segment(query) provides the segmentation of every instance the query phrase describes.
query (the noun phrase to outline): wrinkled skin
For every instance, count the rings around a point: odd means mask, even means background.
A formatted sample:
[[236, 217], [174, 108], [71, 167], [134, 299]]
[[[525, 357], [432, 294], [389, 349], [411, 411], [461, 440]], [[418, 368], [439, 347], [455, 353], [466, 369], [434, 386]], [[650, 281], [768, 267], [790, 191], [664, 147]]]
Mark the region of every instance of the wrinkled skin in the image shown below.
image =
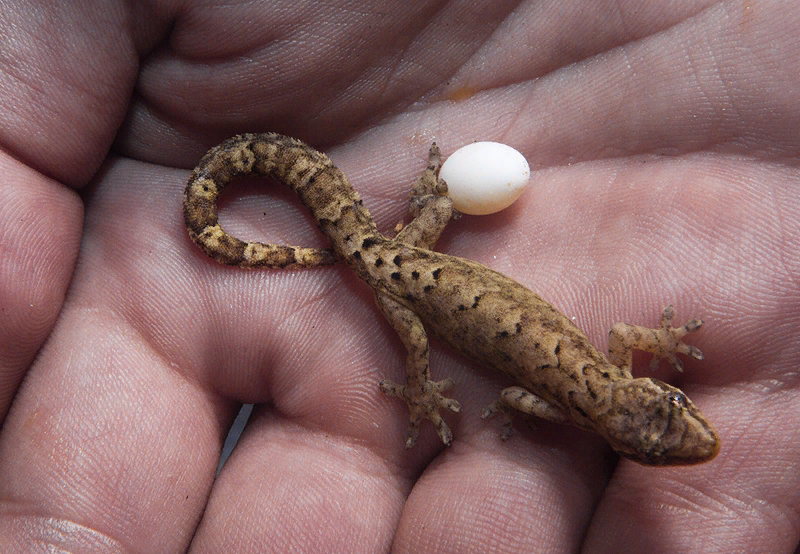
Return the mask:
[[[547, 551], [794, 552], [800, 535], [797, 365], [798, 349], [800, 86], [797, 2], [637, 3], [534, 2], [432, 3], [318, 3], [313, 10], [296, 2], [11, 2], [0, 11], [0, 131], [2, 138], [0, 201], [0, 552], [33, 552], [50, 544], [80, 552], [233, 552], [274, 551], [423, 552]], [[370, 293], [343, 268], [269, 272], [220, 267], [190, 243], [180, 215], [187, 174], [209, 147], [236, 133], [269, 130], [297, 137], [328, 153], [351, 180], [385, 233], [407, 214], [406, 197], [434, 139], [449, 153], [472, 140], [498, 140], [521, 150], [533, 167], [531, 187], [511, 209], [489, 217], [465, 217], [449, 226], [436, 249], [484, 263], [534, 289], [575, 321], [603, 349], [606, 329], [619, 320], [655, 326], [663, 305], [706, 321], [692, 341], [706, 356], [679, 375], [664, 367], [651, 376], [680, 387], [715, 425], [724, 444], [716, 460], [690, 468], [649, 468], [615, 456], [602, 437], [545, 421], [501, 444], [494, 423], [479, 420], [480, 411], [509, 383], [433, 343], [432, 374], [454, 378], [463, 413], [449, 419], [456, 439], [448, 450], [428, 427], [411, 453], [404, 448], [405, 408], [377, 391], [378, 377], [402, 378], [402, 345], [374, 307]], [[308, 246], [326, 246], [288, 190], [244, 183], [222, 203], [229, 230], [246, 238]], [[241, 401], [259, 404], [242, 440], [215, 481], [219, 449]], [[647, 356], [635, 357], [637, 377], [646, 374]]]

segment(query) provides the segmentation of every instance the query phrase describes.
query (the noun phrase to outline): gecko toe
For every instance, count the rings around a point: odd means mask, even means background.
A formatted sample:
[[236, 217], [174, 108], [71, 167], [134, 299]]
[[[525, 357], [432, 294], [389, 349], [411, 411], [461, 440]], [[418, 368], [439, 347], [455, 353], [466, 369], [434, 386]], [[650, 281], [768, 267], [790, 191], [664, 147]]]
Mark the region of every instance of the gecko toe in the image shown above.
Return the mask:
[[384, 379], [379, 382], [379, 387], [382, 392], [388, 396], [405, 398], [404, 397], [405, 386], [397, 384], [390, 380]]
[[672, 305], [668, 305], [668, 306], [664, 308], [661, 318], [660, 326], [665, 329], [669, 327], [675, 316], [675, 312]]
[[670, 354], [667, 358], [672, 367], [679, 372], [683, 372], [684, 368], [684, 363], [673, 354]]
[[439, 406], [444, 409], [446, 409], [452, 412], [457, 413], [461, 411], [461, 406], [459, 402], [453, 399], [442, 397], [439, 403]]
[[428, 417], [434, 425], [439, 436], [442, 441], [446, 446], [450, 446], [452, 442], [452, 433], [448, 426], [439, 413], [436, 411], [428, 414]]
[[698, 330], [703, 324], [703, 320], [694, 319], [685, 324], [684, 327], [687, 331], [688, 332], [694, 332]]
[[430, 382], [432, 386], [437, 392], [441, 393], [448, 390], [453, 388], [455, 386], [455, 382], [452, 378], [448, 378], [438, 381], [432, 381]]
[[431, 382], [432, 388], [431, 394], [433, 395], [439, 408], [445, 409], [455, 413], [460, 412], [461, 406], [459, 402], [453, 399], [443, 396], [442, 393], [454, 387], [456, 382], [449, 378], [436, 382]]
[[414, 422], [410, 423], [407, 430], [406, 434], [406, 438], [405, 447], [408, 449], [412, 448], [415, 444], [419, 435], [419, 421], [417, 421], [415, 426]]
[[703, 360], [704, 356], [702, 352], [697, 348], [693, 346], [681, 343], [678, 348], [678, 352], [682, 353], [691, 357], [699, 360]]
[[490, 419], [503, 410], [499, 400], [498, 400], [488, 405], [482, 410], [481, 415], [481, 419]]
[[514, 415], [512, 410], [500, 399], [485, 407], [482, 411], [481, 415], [481, 419], [489, 419], [499, 415], [501, 419], [501, 430], [500, 437], [502, 441], [507, 441], [513, 433], [513, 421]]

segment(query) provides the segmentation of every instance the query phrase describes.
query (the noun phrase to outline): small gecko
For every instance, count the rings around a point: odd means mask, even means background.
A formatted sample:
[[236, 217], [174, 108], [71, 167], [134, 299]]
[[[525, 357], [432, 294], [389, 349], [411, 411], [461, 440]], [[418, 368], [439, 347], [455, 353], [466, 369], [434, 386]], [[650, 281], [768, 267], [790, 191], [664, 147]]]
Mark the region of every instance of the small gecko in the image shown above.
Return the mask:
[[[652, 352], [654, 366], [665, 357], [676, 369], [683, 370], [676, 352], [702, 360], [702, 352], [682, 342], [683, 336], [700, 328], [702, 321], [692, 320], [677, 329], [670, 326], [675, 314], [671, 306], [664, 309], [658, 329], [616, 323], [610, 331], [608, 359], [596, 349], [576, 325], [532, 291], [508, 277], [475, 262], [431, 250], [449, 221], [459, 216], [439, 175], [441, 153], [435, 142], [430, 148], [427, 167], [412, 187], [408, 206], [414, 219], [391, 239], [381, 235], [356, 190], [327, 156], [298, 140], [274, 133], [238, 135], [211, 149], [191, 173], [184, 194], [184, 218], [190, 236], [208, 256], [220, 263], [247, 268], [304, 268], [345, 262], [355, 274], [372, 288], [378, 307], [399, 336], [407, 351], [405, 386], [384, 379], [378, 386], [384, 394], [405, 399], [411, 416], [405, 442], [408, 449], [416, 443], [422, 420], [431, 420], [445, 446], [452, 442], [452, 434], [439, 411], [460, 412], [460, 403], [442, 394], [455, 385], [451, 379], [431, 380], [427, 333], [432, 333], [468, 357], [509, 376], [518, 384], [503, 390], [498, 400], [482, 411], [482, 418], [502, 415], [504, 440], [510, 435], [513, 414], [518, 411], [558, 423], [570, 424], [600, 434], [620, 456], [651, 466], [698, 464], [713, 459], [720, 449], [720, 439], [714, 428], [681, 390], [652, 378], [632, 378], [632, 349]], [[242, 241], [224, 231], [218, 220], [216, 203], [221, 192], [234, 178], [246, 175], [272, 177], [292, 188], [332, 245], [331, 249], [302, 248]]]

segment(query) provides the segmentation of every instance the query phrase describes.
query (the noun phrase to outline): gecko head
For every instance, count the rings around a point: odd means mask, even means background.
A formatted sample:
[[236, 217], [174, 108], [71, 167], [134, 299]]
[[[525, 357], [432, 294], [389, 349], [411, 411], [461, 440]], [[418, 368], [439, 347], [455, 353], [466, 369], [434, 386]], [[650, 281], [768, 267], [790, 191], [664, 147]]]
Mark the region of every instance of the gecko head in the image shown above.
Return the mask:
[[603, 415], [604, 436], [620, 455], [642, 464], [652, 466], [697, 464], [709, 461], [717, 455], [720, 447], [720, 439], [714, 428], [700, 411], [681, 390], [655, 379], [639, 378], [614, 382], [611, 409]]

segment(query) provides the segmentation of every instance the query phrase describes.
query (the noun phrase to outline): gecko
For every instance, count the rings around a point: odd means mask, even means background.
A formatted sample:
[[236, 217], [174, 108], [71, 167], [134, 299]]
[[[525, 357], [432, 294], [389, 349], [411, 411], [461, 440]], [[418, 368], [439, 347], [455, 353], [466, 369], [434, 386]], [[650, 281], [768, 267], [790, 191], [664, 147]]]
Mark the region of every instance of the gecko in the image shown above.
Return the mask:
[[[648, 466], [688, 465], [706, 462], [717, 456], [721, 441], [714, 427], [681, 390], [654, 378], [634, 378], [631, 372], [633, 349], [653, 353], [652, 366], [665, 358], [679, 371], [683, 366], [676, 353], [702, 360], [701, 350], [682, 342], [683, 336], [700, 328], [702, 321], [694, 319], [677, 328], [671, 326], [675, 313], [671, 306], [664, 309], [658, 329], [615, 323], [609, 334], [608, 358], [597, 350], [570, 319], [521, 283], [476, 262], [432, 250], [448, 222], [459, 217], [439, 172], [442, 152], [434, 142], [428, 153], [428, 164], [408, 195], [412, 222], [397, 229], [393, 239], [382, 235], [352, 184], [327, 156], [299, 140], [273, 133], [237, 135], [212, 148], [192, 171], [184, 192], [183, 214], [189, 236], [208, 256], [219, 263], [246, 268], [309, 268], [343, 262], [372, 289], [379, 310], [395, 330], [407, 352], [405, 385], [382, 379], [378, 388], [388, 396], [403, 398], [410, 412], [405, 447], [414, 447], [423, 420], [431, 421], [444, 445], [451, 445], [453, 435], [441, 413], [461, 411], [460, 402], [443, 394], [454, 386], [453, 379], [433, 380], [430, 373], [428, 336], [429, 332], [469, 358], [510, 377], [516, 384], [501, 391], [499, 399], [483, 410], [481, 417], [502, 416], [502, 439], [510, 437], [513, 415], [518, 412], [559, 423], [569, 424], [600, 434], [620, 456]], [[220, 225], [216, 205], [220, 194], [236, 177], [248, 175], [270, 177], [290, 187], [309, 211], [332, 248], [307, 248], [243, 241], [226, 232]]]

